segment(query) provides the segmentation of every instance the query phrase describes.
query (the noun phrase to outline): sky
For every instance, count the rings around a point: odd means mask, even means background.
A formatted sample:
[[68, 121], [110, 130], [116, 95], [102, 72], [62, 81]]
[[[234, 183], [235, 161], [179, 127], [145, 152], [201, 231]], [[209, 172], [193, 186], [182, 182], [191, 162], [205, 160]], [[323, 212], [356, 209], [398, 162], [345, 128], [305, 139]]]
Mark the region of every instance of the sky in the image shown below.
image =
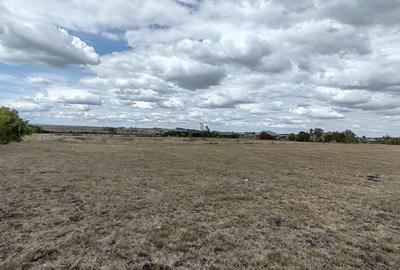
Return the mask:
[[9, 106], [19, 111], [21, 116], [33, 123], [73, 125], [144, 127], [175, 127], [198, 128], [201, 121], [213, 130], [230, 131], [252, 131], [269, 130], [281, 133], [295, 132], [317, 127], [327, 130], [341, 130], [350, 129], [360, 136], [400, 135], [400, 2], [396, 0], [304, 0], [300, 1], [280, 0], [158, 0], [84, 0], [36, 0], [33, 6], [31, 0], [0, 0], [0, 106]]

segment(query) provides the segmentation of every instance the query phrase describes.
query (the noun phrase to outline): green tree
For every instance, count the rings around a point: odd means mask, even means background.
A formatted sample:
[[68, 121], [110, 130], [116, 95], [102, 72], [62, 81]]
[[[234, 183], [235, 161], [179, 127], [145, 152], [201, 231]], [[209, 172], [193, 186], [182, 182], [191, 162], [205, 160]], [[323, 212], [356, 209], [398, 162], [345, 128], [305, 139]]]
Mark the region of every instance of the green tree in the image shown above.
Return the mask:
[[288, 136], [288, 140], [291, 141], [295, 141], [296, 139], [296, 135], [293, 133], [292, 133]]
[[299, 132], [296, 136], [296, 141], [307, 142], [308, 142], [310, 138], [310, 134], [306, 132], [303, 131]]
[[350, 130], [347, 130], [343, 132], [344, 136], [344, 142], [347, 143], [357, 143], [357, 139], [355, 134], [354, 132]]
[[6, 107], [0, 107], [0, 144], [4, 144], [13, 141], [20, 142], [23, 135], [30, 135], [34, 133], [42, 133], [46, 132], [39, 126], [32, 125], [20, 118], [17, 111]]
[[261, 131], [258, 136], [259, 139], [262, 140], [274, 140], [277, 138], [275, 137], [269, 133], [265, 131]]
[[22, 136], [28, 132], [29, 130], [27, 122], [23, 120], [19, 117], [18, 112], [12, 109], [5, 107], [0, 107], [0, 142], [4, 144], [4, 143], [8, 143], [12, 141], [20, 141]]
[[324, 138], [324, 142], [330, 142], [334, 141], [334, 139], [335, 133], [330, 133], [332, 132], [328, 133], [327, 133]]
[[384, 136], [379, 140], [380, 143], [394, 145], [400, 145], [400, 137], [391, 137], [388, 135]]
[[333, 136], [334, 141], [336, 141], [338, 143], [344, 143], [346, 138], [345, 134], [342, 132], [335, 132]]

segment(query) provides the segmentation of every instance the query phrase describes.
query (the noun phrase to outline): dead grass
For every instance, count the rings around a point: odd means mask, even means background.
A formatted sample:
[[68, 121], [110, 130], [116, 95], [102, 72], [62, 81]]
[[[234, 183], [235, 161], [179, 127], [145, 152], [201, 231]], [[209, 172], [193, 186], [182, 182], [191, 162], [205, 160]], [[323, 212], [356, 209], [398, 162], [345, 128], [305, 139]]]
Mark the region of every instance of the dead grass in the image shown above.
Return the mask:
[[39, 135], [21, 143], [0, 146], [0, 269], [202, 269], [400, 269], [400, 147], [379, 145], [348, 145], [287, 143], [232, 140], [197, 140], [169, 138], [133, 138], [94, 136], [67, 136]]

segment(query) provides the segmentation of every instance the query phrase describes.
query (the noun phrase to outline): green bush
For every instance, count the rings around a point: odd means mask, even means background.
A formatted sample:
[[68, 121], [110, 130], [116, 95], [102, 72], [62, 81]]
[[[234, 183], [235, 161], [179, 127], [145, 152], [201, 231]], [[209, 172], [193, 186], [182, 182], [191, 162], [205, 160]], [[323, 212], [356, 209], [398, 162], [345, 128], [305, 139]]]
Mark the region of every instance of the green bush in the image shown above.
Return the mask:
[[28, 124], [28, 122], [20, 118], [17, 111], [6, 107], [0, 107], [0, 143], [5, 144], [13, 141], [20, 142], [23, 135], [29, 135], [34, 133], [38, 133], [44, 131], [40, 127]]

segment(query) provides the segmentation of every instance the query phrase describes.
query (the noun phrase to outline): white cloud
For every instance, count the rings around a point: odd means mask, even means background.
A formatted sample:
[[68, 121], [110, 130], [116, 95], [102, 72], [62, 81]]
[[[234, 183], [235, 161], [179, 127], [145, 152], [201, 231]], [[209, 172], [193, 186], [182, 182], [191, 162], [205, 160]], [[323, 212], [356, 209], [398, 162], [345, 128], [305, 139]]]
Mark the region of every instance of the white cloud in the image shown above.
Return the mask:
[[92, 105], [101, 105], [102, 101], [100, 97], [94, 94], [93, 94], [86, 90], [82, 89], [75, 89], [67, 87], [62, 86], [58, 87], [53, 85], [52, 87], [36, 94], [33, 99], [37, 102], [44, 103], [42, 102], [49, 103], [58, 103], [69, 104]]
[[396, 0], [374, 1], [376, 0], [354, 0], [350, 1], [344, 0], [334, 0], [332, 1], [326, 1], [320, 4], [319, 16], [323, 17], [327, 16], [335, 18], [347, 24], [360, 25], [382, 24], [383, 25], [399, 25], [398, 15], [400, 14], [399, 2]]
[[270, 53], [271, 47], [267, 37], [263, 37], [260, 33], [256, 34], [253, 32], [246, 32], [229, 33], [222, 36], [219, 40], [215, 41], [208, 39], [200, 41], [188, 39], [184, 39], [178, 42], [176, 46], [178, 50], [184, 50], [186, 53], [210, 63], [219, 64], [228, 62], [240, 64], [252, 67], [257, 65], [261, 58], [262, 58]]
[[307, 116], [312, 118], [323, 119], [333, 119], [342, 118], [345, 116], [344, 115], [337, 112], [331, 108], [323, 106], [310, 106], [304, 107], [306, 106], [299, 106], [289, 111], [297, 115], [302, 115]]
[[155, 0], [134, 0], [130, 1], [120, 0], [105, 0], [100, 2], [96, 0], [86, 0], [84, 4], [79, 0], [65, 1], [61, 2], [57, 1], [41, 0], [37, 0], [33, 6], [30, 0], [3, 0], [2, 3], [7, 8], [16, 16], [24, 18], [30, 21], [38, 21], [47, 24], [55, 23], [65, 28], [76, 30], [91, 32], [98, 32], [105, 29], [122, 28], [133, 28], [139, 26], [151, 24], [168, 25], [176, 25], [181, 23], [188, 19], [190, 12], [184, 7], [180, 5], [174, 0], [159, 1]]
[[44, 77], [40, 76], [32, 76], [34, 77], [28, 76], [30, 77], [26, 77], [25, 80], [26, 82], [36, 84], [49, 84], [50, 82], [50, 80]]
[[208, 94], [201, 98], [201, 100], [198, 104], [202, 107], [213, 108], [233, 108], [240, 104], [252, 103], [253, 101], [244, 93], [239, 92], [237, 93], [232, 93], [218, 92], [216, 93]]
[[191, 90], [202, 89], [219, 84], [225, 75], [225, 70], [219, 67], [203, 63], [198, 62], [189, 58], [171, 57], [160, 56], [152, 59], [153, 68], [156, 72], [159, 71], [160, 76], [167, 80], [174, 82], [181, 87]]
[[66, 110], [79, 111], [89, 111], [91, 109], [89, 105], [85, 104], [64, 104], [63, 106]]
[[19, 100], [13, 99], [7, 99], [9, 100], [0, 101], [0, 106], [5, 106], [10, 107], [18, 111], [23, 112], [34, 112], [47, 111], [51, 109], [52, 105], [48, 103], [39, 103], [32, 101], [28, 99], [17, 99]]
[[2, 19], [2, 23], [0, 26], [0, 61], [7, 63], [34, 63], [47, 64], [55, 66], [63, 66], [73, 64], [99, 64], [99, 58], [94, 49], [76, 37], [69, 35], [66, 30], [49, 25], [32, 22], [24, 22], [13, 18], [13, 16], [0, 8], [0, 19]]

